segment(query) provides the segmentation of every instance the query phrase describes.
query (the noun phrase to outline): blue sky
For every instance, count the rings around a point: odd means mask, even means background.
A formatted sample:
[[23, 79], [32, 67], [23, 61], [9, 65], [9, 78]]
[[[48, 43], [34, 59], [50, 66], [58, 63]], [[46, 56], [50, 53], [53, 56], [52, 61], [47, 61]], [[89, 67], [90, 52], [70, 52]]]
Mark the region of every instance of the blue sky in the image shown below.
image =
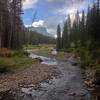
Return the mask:
[[[70, 13], [73, 20], [74, 15], [77, 10], [82, 11], [84, 8], [85, 12], [89, 3], [90, 4], [94, 1], [92, 0], [23, 0], [23, 9], [24, 13], [22, 17], [23, 21], [26, 27], [27, 26], [33, 25], [35, 27], [42, 26], [46, 27], [49, 33], [54, 34], [56, 33], [56, 28], [59, 23], [62, 24], [63, 24], [64, 20], [65, 20], [68, 13]], [[35, 19], [33, 24], [32, 22], [33, 16], [35, 12], [38, 12], [36, 13], [36, 17]]]

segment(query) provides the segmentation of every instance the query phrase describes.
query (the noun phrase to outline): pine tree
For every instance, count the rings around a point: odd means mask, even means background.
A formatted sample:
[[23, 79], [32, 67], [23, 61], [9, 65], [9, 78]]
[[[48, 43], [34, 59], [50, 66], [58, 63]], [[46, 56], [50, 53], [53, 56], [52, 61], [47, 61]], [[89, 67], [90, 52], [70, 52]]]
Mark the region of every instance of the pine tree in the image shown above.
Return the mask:
[[58, 52], [61, 48], [61, 30], [60, 23], [57, 27], [57, 42], [56, 47]]
[[76, 45], [77, 41], [77, 36], [78, 38], [77, 33], [77, 24], [75, 20], [73, 23], [72, 30], [72, 34], [71, 32], [72, 36], [71, 39]]
[[68, 20], [67, 18], [68, 24], [68, 34], [70, 34], [71, 30], [71, 21], [69, 13], [68, 16]]
[[80, 41], [80, 30], [79, 26], [80, 20], [79, 12], [77, 11], [75, 18], [76, 28], [76, 33], [75, 31], [76, 37], [76, 42]]
[[68, 37], [69, 41], [68, 39], [70, 45], [71, 38], [70, 40], [71, 31], [71, 22], [70, 15], [68, 15], [68, 20], [67, 18], [68, 22], [68, 31], [69, 39]]
[[64, 24], [62, 37], [62, 46], [65, 50], [66, 49], [69, 47], [69, 40], [68, 27], [68, 21], [66, 20]]
[[91, 11], [90, 6], [88, 6], [88, 10], [86, 18], [86, 28], [87, 40], [90, 40], [91, 39], [91, 35], [90, 37], [91, 34], [90, 32], [91, 30], [91, 18], [90, 20], [91, 15]]
[[100, 6], [99, 1], [99, 0], [98, 1], [98, 2], [93, 4], [93, 5], [92, 9], [88, 12], [87, 19], [88, 32], [91, 39], [91, 41], [95, 42], [99, 44], [100, 42], [100, 27], [99, 29], [100, 23], [100, 11], [99, 4]]
[[85, 14], [83, 9], [82, 14], [82, 16], [79, 27], [80, 31], [80, 38], [81, 46], [84, 46], [86, 39], [86, 32], [85, 19]]
[[23, 36], [22, 31], [23, 24], [22, 23], [21, 16], [22, 10], [21, 12], [22, 5], [22, 1], [20, 0], [1, 0], [0, 3], [0, 49], [1, 47], [8, 48], [17, 48], [21, 47], [22, 43], [20, 42], [24, 41], [22, 39]]
[[8, 40], [9, 26], [10, 22], [9, 21], [9, 16], [8, 3], [9, 3], [8, 0], [2, 0], [4, 1], [0, 1], [0, 47], [8, 47], [8, 43], [7, 45], [8, 41]]
[[80, 20], [79, 13], [78, 10], [75, 16], [75, 17], [71, 30], [70, 38], [72, 42], [76, 45], [77, 45], [77, 44], [80, 40]]
[[21, 31], [22, 24], [21, 17], [22, 9], [21, 11], [22, 4], [22, 0], [13, 0], [12, 5], [11, 3], [12, 7], [11, 5], [11, 10], [12, 14], [11, 12], [12, 16], [12, 38], [11, 45], [12, 43], [12, 48], [19, 48], [21, 46], [20, 41], [20, 33], [22, 30]]

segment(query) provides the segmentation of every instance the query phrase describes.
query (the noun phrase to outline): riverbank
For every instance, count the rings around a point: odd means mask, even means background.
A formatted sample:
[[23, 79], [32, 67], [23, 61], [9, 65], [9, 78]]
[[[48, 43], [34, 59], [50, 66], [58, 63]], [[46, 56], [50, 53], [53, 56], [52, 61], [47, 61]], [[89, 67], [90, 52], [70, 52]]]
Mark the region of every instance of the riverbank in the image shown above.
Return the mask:
[[56, 68], [49, 66], [38, 63], [34, 64], [31, 66], [31, 67], [17, 73], [7, 74], [1, 74], [0, 77], [0, 92], [2, 92], [7, 91], [11, 89], [16, 89], [20, 87], [20, 86], [25, 87], [29, 84], [33, 84], [33, 85], [37, 84], [41, 81], [47, 79], [52, 77], [50, 76], [56, 76], [59, 72]]
[[23, 50], [24, 49], [18, 50], [14, 50], [5, 48], [1, 48], [0, 51], [0, 74], [13, 73], [23, 70], [29, 67], [34, 63], [36, 62], [32, 59], [28, 57], [28, 53]]
[[52, 77], [53, 76], [54, 76], [60, 72], [54, 67], [52, 67], [48, 65], [41, 64], [38, 60], [32, 59], [28, 57], [28, 53], [25, 51], [21, 50], [15, 51], [17, 50], [12, 50], [4, 48], [2, 49], [0, 49], [0, 92], [4, 92], [10, 90], [18, 88], [21, 86], [24, 86], [30, 84], [34, 84], [34, 85], [41, 81]]
[[89, 68], [85, 68], [87, 69], [82, 69], [82, 73], [84, 77], [85, 81], [84, 82], [87, 86], [89, 91], [90, 91], [93, 96], [94, 100], [100, 100], [100, 77], [98, 77], [96, 70]]
[[57, 54], [55, 55], [52, 54], [53, 49], [55, 50], [57, 49], [54, 49], [56, 47], [54, 45], [48, 44], [49, 45], [43, 44], [44, 45], [40, 44], [42, 45], [34, 45], [36, 46], [31, 45], [24, 47], [25, 50], [30, 49], [28, 50], [32, 50], [32, 52], [38, 55], [44, 56], [57, 59], [58, 60], [63, 61], [67, 61], [68, 59], [72, 54], [73, 53], [61, 52], [57, 52]]

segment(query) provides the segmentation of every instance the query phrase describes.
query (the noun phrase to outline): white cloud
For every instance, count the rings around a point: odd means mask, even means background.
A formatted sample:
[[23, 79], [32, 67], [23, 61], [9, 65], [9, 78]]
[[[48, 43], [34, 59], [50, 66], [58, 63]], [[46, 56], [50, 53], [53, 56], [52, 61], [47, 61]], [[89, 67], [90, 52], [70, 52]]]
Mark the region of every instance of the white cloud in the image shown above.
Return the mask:
[[48, 2], [65, 2], [65, 0], [48, 0]]
[[[76, 10], [80, 10], [87, 9], [89, 3], [88, 2], [83, 0], [82, 2], [81, 0], [78, 2], [69, 3], [68, 7], [67, 5], [66, 7], [67, 3], [66, 4], [63, 8], [57, 9], [53, 12], [55, 13], [62, 14], [66, 15], [69, 14], [74, 14], [78, 11]], [[84, 8], [85, 7], [87, 8]]]
[[61, 28], [63, 27], [63, 23], [62, 19], [57, 16], [53, 17], [55, 16], [45, 19], [45, 23], [44, 24], [47, 29], [48, 33], [49, 33], [53, 36], [55, 36], [57, 32], [57, 25], [60, 24]]
[[27, 9], [35, 7], [34, 6], [38, 1], [39, 0], [23, 0], [23, 9]]
[[65, 7], [61, 9], [60, 9], [56, 12], [63, 14], [71, 14], [76, 12], [79, 7], [79, 5], [77, 4], [75, 4], [68, 7]]
[[44, 25], [44, 21], [42, 20], [40, 20], [35, 22], [31, 25], [34, 27], [42, 27]]
[[26, 29], [28, 27], [31, 27], [31, 25], [25, 25]]

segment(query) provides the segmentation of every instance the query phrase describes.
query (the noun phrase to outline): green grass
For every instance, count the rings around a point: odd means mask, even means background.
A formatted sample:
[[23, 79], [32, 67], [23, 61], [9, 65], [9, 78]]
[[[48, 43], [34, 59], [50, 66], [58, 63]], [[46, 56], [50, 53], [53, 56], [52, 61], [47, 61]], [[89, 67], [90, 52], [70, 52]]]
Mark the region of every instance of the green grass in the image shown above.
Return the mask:
[[24, 45], [23, 48], [26, 49], [36, 49], [41, 47], [38, 45]]
[[38, 45], [30, 45], [24, 46], [24, 49], [37, 49], [42, 53], [47, 53], [45, 54], [51, 53], [52, 48], [56, 47], [55, 46], [54, 44], [40, 44]]
[[4, 54], [3, 56], [0, 56], [0, 73], [10, 72], [14, 72], [18, 71], [23, 70], [26, 68], [30, 67], [34, 61], [30, 58], [28, 56], [27, 52], [26, 52], [22, 50], [11, 50], [12, 53], [13, 51], [13, 55], [9, 57]]
[[[96, 70], [96, 71], [100, 77], [100, 48], [97, 49], [95, 53], [95, 54], [94, 56], [92, 52], [91, 54], [91, 50], [90, 52], [88, 45], [87, 47], [78, 47], [73, 49], [73, 53], [79, 56], [80, 58], [80, 62], [83, 68], [90, 68]], [[94, 49], [95, 49], [95, 48], [94, 47]]]
[[25, 45], [24, 48], [34, 48], [32, 49], [43, 48], [41, 47], [46, 48], [47, 47], [48, 48], [56, 46], [53, 44], [40, 44], [38, 45]]

